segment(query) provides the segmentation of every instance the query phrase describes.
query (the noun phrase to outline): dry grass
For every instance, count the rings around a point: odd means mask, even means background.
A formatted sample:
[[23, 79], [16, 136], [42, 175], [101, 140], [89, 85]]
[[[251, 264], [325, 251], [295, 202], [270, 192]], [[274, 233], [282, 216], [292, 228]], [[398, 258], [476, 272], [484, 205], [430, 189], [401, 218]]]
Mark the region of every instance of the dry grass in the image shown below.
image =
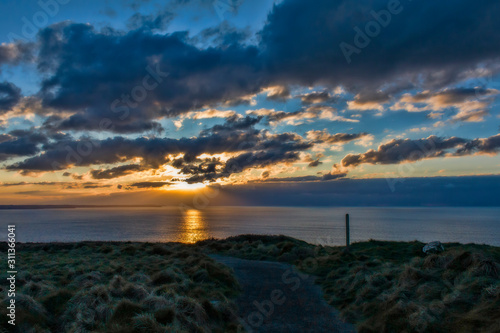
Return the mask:
[[445, 253], [426, 256], [421, 251], [424, 244], [417, 242], [393, 242], [373, 241], [353, 244], [350, 253], [346, 253], [342, 247], [332, 247], [314, 246], [285, 236], [269, 237], [246, 235], [222, 240], [208, 240], [197, 243], [209, 251], [248, 259], [285, 261], [296, 265], [304, 271], [319, 276], [317, 282], [322, 286], [328, 303], [341, 310], [343, 317], [357, 326], [359, 332], [443, 332], [468, 333], [473, 332], [500, 333], [500, 248], [480, 245], [445, 244]]
[[[450, 332], [459, 333], [480, 332], [489, 333], [500, 332], [500, 248], [478, 245], [445, 244], [446, 252], [426, 256], [420, 251], [424, 244], [417, 242], [393, 242], [373, 241], [353, 244], [349, 254], [340, 247], [315, 246], [284, 236], [266, 236], [245, 235], [222, 240], [211, 239], [194, 244], [108, 243], [87, 242], [71, 244], [18, 244], [19, 272], [17, 282], [17, 324], [14, 329], [6, 323], [5, 307], [1, 307], [0, 331], [40, 333], [63, 332], [109, 332], [113, 333], [156, 332], [237, 332], [236, 306], [232, 301], [238, 292], [238, 285], [230, 270], [208, 257], [207, 253], [216, 253], [250, 259], [282, 261], [297, 265], [303, 271], [316, 275], [329, 303], [340, 310], [344, 318], [355, 324], [360, 332]], [[5, 305], [7, 292], [3, 286], [0, 291]]]
[[[7, 324], [6, 307], [1, 307], [0, 331], [44, 333], [55, 332], [123, 332], [236, 332], [237, 324], [235, 312], [236, 308], [232, 300], [238, 293], [238, 285], [229, 269], [217, 263], [193, 246], [175, 243], [163, 244], [135, 243], [110, 243], [85, 242], [72, 244], [17, 244], [19, 271], [17, 282], [16, 309], [17, 315], [15, 328]], [[7, 300], [6, 291], [3, 286], [0, 290], [4, 305]]]

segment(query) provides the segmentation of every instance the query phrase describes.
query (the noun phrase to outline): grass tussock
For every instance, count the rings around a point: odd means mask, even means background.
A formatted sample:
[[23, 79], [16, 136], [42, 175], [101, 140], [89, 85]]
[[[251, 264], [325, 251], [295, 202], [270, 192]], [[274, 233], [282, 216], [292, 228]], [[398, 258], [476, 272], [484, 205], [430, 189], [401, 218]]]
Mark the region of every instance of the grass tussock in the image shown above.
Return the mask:
[[[7, 324], [6, 306], [0, 308], [0, 331], [44, 333], [61, 332], [103, 332], [129, 333], [147, 332], [236, 332], [236, 307], [232, 300], [239, 291], [239, 287], [230, 270], [214, 261], [194, 246], [175, 243], [163, 244], [139, 243], [112, 243], [84, 242], [72, 244], [18, 244], [18, 261], [23, 265], [17, 277], [16, 312], [16, 327]], [[8, 301], [5, 288], [0, 288], [3, 305]], [[207, 304], [217, 304], [208, 308]]]

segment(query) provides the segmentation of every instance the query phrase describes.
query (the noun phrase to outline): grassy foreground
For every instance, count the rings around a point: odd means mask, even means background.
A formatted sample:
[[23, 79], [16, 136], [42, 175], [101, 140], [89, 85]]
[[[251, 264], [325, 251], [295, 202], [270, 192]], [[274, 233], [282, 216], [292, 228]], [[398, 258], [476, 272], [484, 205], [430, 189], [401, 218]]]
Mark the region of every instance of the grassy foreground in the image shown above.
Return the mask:
[[[173, 332], [236, 332], [235, 306], [230, 299], [238, 292], [238, 284], [228, 269], [201, 253], [197, 247], [182, 244], [120, 243], [104, 243], [85, 242], [70, 244], [18, 244], [17, 249], [18, 268], [16, 302], [16, 327], [7, 324], [6, 307], [6, 284], [2, 283], [1, 330], [5, 332], [36, 333], [47, 332], [104, 332], [117, 333], [140, 332], [148, 333]], [[7, 277], [2, 274], [2, 282]]]
[[[316, 275], [329, 303], [340, 310], [345, 319], [355, 324], [360, 332], [500, 332], [500, 248], [480, 245], [445, 244], [446, 251], [440, 254], [426, 256], [420, 251], [424, 244], [417, 242], [391, 242], [373, 241], [353, 244], [349, 254], [340, 247], [315, 246], [285, 236], [262, 236], [244, 235], [221, 240], [211, 239], [194, 244], [108, 243], [88, 242], [69, 244], [18, 244], [17, 258], [19, 269], [17, 283], [16, 328], [7, 324], [5, 283], [1, 288], [3, 303], [1, 309], [0, 330], [8, 332], [237, 332], [236, 307], [232, 300], [237, 296], [239, 287], [230, 270], [209, 258], [207, 253], [216, 253], [248, 259], [280, 261], [295, 264], [302, 271]], [[4, 273], [0, 276], [4, 282], [6, 277]], [[5, 252], [5, 242], [0, 245]]]
[[327, 247], [310, 245], [304, 242], [286, 237], [270, 237], [245, 235], [221, 240], [209, 240], [198, 243], [213, 251], [248, 259], [267, 260], [276, 260], [295, 264], [303, 271], [319, 277], [317, 281], [322, 287], [329, 304], [340, 310], [343, 318], [355, 325], [360, 333], [397, 332], [438, 332], [469, 333], [473, 332], [500, 333], [500, 248], [482, 245], [445, 244], [446, 252], [425, 256], [421, 250], [425, 244], [418, 242], [397, 242], [373, 241], [352, 244], [350, 253], [345, 253], [344, 247]]

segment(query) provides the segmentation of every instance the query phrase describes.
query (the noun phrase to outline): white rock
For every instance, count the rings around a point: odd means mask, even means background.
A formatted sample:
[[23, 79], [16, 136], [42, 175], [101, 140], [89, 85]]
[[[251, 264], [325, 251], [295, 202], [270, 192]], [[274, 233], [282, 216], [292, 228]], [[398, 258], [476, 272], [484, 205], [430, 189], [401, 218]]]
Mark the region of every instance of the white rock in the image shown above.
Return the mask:
[[441, 242], [437, 241], [435, 241], [427, 244], [423, 247], [422, 251], [427, 254], [435, 253], [439, 253], [444, 251], [444, 247]]

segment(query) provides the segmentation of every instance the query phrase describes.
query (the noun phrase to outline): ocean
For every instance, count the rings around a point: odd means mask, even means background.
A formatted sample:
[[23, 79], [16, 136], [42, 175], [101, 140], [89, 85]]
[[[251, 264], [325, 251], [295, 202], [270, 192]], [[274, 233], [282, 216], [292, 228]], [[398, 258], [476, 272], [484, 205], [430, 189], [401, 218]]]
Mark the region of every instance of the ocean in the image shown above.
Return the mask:
[[341, 207], [325, 208], [319, 207], [303, 208], [281, 207], [213, 207], [201, 210], [189, 209], [181, 209], [177, 207], [160, 207], [156, 208], [91, 208], [24, 210], [0, 210], [0, 241], [7, 241], [7, 225], [16, 224], [16, 237], [18, 242], [69, 242], [89, 240], [96, 241], [137, 241], [160, 242], [174, 241], [191, 243], [211, 237], [220, 238], [242, 234], [281, 234], [297, 238], [314, 244], [331, 245], [345, 245], [345, 214], [350, 213], [351, 242], [365, 241], [370, 239], [404, 241], [418, 240], [424, 242], [436, 241], [486, 244], [500, 246], [500, 208], [467, 208], [445, 207], [426, 208], [404, 207]]

